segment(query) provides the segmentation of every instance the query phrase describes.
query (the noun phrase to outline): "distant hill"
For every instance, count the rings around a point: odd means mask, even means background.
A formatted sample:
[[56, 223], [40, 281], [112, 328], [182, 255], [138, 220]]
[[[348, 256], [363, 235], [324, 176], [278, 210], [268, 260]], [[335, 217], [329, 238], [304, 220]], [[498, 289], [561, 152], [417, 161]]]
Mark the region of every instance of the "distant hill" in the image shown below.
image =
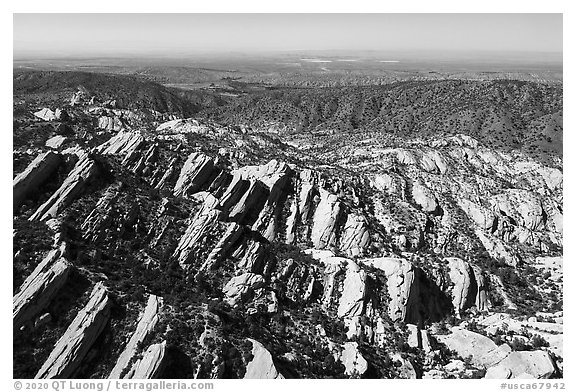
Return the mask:
[[30, 71], [15, 70], [13, 92], [14, 96], [25, 95], [40, 95], [43, 99], [47, 98], [58, 101], [69, 100], [72, 93], [82, 86], [101, 101], [115, 99], [119, 107], [130, 109], [146, 108], [151, 109], [164, 113], [176, 113], [182, 116], [191, 116], [203, 108], [224, 103], [217, 98], [211, 97], [209, 93], [184, 91], [163, 86], [159, 84], [139, 77], [74, 71]]
[[500, 149], [520, 149], [543, 159], [550, 154], [562, 155], [562, 86], [519, 81], [467, 81], [445, 80], [441, 81], [410, 81], [381, 86], [330, 88], [279, 88], [251, 94], [235, 101], [230, 105], [206, 110], [202, 113], [221, 122], [244, 123], [254, 126], [281, 123], [298, 132], [344, 131], [377, 132], [404, 137], [424, 137], [436, 135], [468, 134]]

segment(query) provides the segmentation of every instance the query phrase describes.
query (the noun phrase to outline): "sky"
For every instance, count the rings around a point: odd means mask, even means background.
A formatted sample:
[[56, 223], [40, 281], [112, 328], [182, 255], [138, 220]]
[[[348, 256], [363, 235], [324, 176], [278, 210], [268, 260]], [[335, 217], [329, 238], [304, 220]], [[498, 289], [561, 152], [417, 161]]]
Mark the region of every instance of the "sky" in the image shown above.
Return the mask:
[[435, 51], [474, 52], [490, 51], [505, 52], [562, 52], [562, 14], [14, 14], [13, 21], [14, 58], [45, 57], [138, 55], [154, 54], [173, 55], [198, 52], [226, 53], [231, 52], [261, 52], [317, 50]]

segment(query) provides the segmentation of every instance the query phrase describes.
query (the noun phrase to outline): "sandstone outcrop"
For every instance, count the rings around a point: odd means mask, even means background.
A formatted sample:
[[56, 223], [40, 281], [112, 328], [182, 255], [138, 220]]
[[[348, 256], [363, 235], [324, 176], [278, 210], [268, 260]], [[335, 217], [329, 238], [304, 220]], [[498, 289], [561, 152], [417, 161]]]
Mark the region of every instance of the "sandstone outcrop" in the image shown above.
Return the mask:
[[51, 301], [66, 282], [72, 267], [71, 265], [65, 258], [61, 257], [63, 249], [55, 249], [50, 252], [26, 279], [13, 299], [13, 325], [15, 329], [19, 328], [26, 323], [33, 320]]
[[[162, 298], [155, 295], [150, 295], [145, 308], [139, 319], [135, 330], [123, 351], [118, 358], [115, 365], [108, 378], [115, 379], [121, 379], [129, 369], [129, 365], [133, 359], [137, 354], [139, 347], [154, 329], [158, 322], [159, 318], [159, 313], [163, 302]], [[144, 369], [146, 366], [142, 366]]]
[[363, 313], [364, 307], [364, 299], [366, 291], [366, 273], [357, 266], [352, 260], [348, 260], [346, 275], [343, 286], [343, 290], [338, 307], [338, 317], [352, 317], [359, 316]]
[[359, 351], [358, 348], [358, 343], [354, 342], [347, 342], [344, 344], [344, 348], [341, 354], [340, 360], [345, 367], [345, 373], [348, 375], [352, 375], [361, 376], [367, 371], [368, 367], [368, 363]]
[[315, 212], [313, 220], [313, 225], [311, 235], [312, 242], [317, 249], [323, 249], [335, 245], [336, 237], [336, 228], [340, 214], [341, 206], [339, 201], [337, 195], [332, 194], [325, 190], [321, 189], [320, 192], [320, 202]]
[[457, 315], [460, 315], [460, 312], [470, 307], [475, 304], [476, 296], [478, 290], [474, 272], [470, 265], [461, 259], [452, 257], [453, 258], [447, 258], [449, 269], [449, 275], [450, 279], [454, 285], [452, 292], [453, 304]]
[[450, 349], [455, 351], [463, 358], [471, 357], [471, 362], [479, 366], [491, 367], [500, 362], [510, 354], [511, 348], [507, 345], [498, 346], [489, 338], [480, 334], [460, 328], [454, 327], [449, 335], [435, 335], [435, 339], [444, 344]]
[[47, 151], [38, 155], [27, 167], [24, 171], [16, 176], [13, 181], [13, 206], [15, 210], [22, 204], [24, 200], [37, 190], [40, 185], [47, 181], [50, 177], [58, 168], [62, 160], [60, 155], [51, 151]]
[[414, 200], [422, 209], [424, 211], [428, 213], [434, 213], [438, 211], [439, 206], [435, 196], [426, 186], [419, 181], [416, 181], [412, 186], [412, 196]]
[[89, 301], [83, 309], [79, 312], [63, 335], [58, 341], [49, 356], [34, 378], [72, 378], [86, 355], [104, 328], [109, 319], [110, 313], [110, 301], [107, 288], [100, 282], [95, 285], [92, 291]]
[[52, 121], [56, 120], [56, 116], [54, 112], [50, 109], [48, 108], [44, 108], [36, 112], [34, 112], [34, 116], [41, 119], [45, 121]]
[[234, 305], [245, 297], [254, 292], [254, 290], [258, 289], [264, 286], [264, 278], [260, 275], [252, 273], [245, 273], [231, 278], [222, 290], [226, 298], [225, 299], [230, 305]]
[[218, 224], [218, 220], [222, 212], [217, 210], [218, 200], [212, 196], [208, 195], [199, 211], [194, 217], [181, 238], [175, 250], [174, 255], [179, 261], [182, 268], [191, 263], [194, 258], [201, 253], [206, 252], [203, 245], [207, 234], [214, 231]]
[[244, 379], [284, 379], [284, 377], [277, 369], [274, 364], [272, 356], [268, 350], [259, 342], [253, 339], [248, 339], [252, 344], [252, 351], [253, 359], [247, 364]]
[[350, 256], [359, 256], [363, 254], [370, 243], [370, 234], [368, 228], [368, 223], [366, 219], [363, 215], [353, 213], [348, 215], [343, 229], [339, 249]]
[[191, 153], [182, 168], [174, 189], [174, 195], [178, 197], [193, 194], [204, 189], [214, 180], [219, 172], [219, 170], [215, 165], [213, 160], [209, 157], [200, 153]]
[[57, 135], [52, 137], [46, 141], [45, 146], [53, 149], [57, 149], [63, 146], [68, 140], [65, 136], [59, 135]]
[[97, 147], [97, 151], [105, 155], [117, 155], [122, 156], [127, 155], [140, 148], [144, 143], [144, 137], [139, 132], [121, 131], [104, 143]]
[[124, 378], [127, 379], [151, 379], [160, 378], [165, 367], [166, 363], [166, 341], [151, 345], [143, 355], [142, 359], [138, 360]]
[[544, 379], [549, 378], [555, 373], [556, 369], [553, 361], [548, 353], [544, 351], [517, 351], [511, 353], [504, 359], [495, 366], [488, 369], [485, 378], [496, 378], [503, 375], [507, 375], [507, 378], [526, 378], [525, 374], [537, 379]]
[[95, 161], [86, 155], [80, 159], [59, 188], [44, 204], [40, 206], [30, 218], [30, 220], [45, 220], [55, 216], [72, 202], [83, 190], [86, 185], [98, 171]]

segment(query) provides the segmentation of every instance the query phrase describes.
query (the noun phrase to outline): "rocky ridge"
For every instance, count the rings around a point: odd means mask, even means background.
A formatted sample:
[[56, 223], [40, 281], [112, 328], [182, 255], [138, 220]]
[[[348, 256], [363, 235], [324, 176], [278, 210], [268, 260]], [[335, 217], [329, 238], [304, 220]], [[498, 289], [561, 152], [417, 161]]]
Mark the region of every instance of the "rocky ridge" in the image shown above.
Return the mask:
[[[94, 286], [88, 302], [69, 325], [34, 371], [38, 378], [85, 376], [151, 378], [175, 374], [174, 361], [185, 361], [184, 376], [249, 378], [336, 377], [516, 377], [557, 377], [562, 373], [561, 263], [562, 247], [562, 172], [517, 153], [502, 153], [464, 135], [365, 149], [363, 141], [354, 140], [344, 147], [308, 156], [305, 146], [293, 147], [263, 132], [188, 119], [166, 122], [154, 132], [105, 126], [101, 135], [87, 144], [78, 137], [48, 153], [41, 150], [14, 182], [15, 218], [43, 228], [53, 218], [60, 219], [66, 230], [46, 228], [72, 248], [65, 257], [53, 250], [33, 271], [14, 298], [14, 333], [36, 330], [38, 342], [51, 341], [45, 336], [56, 323], [37, 324], [42, 312], [63, 301], [69, 271], [74, 269]], [[97, 353], [100, 339], [118, 340], [120, 350]], [[75, 108], [94, 118], [101, 115], [75, 97]], [[37, 199], [31, 197], [45, 183], [52, 186]], [[51, 176], [55, 170], [69, 170], [63, 177]], [[507, 314], [506, 326], [493, 316]], [[145, 308], [140, 317], [133, 310]]]

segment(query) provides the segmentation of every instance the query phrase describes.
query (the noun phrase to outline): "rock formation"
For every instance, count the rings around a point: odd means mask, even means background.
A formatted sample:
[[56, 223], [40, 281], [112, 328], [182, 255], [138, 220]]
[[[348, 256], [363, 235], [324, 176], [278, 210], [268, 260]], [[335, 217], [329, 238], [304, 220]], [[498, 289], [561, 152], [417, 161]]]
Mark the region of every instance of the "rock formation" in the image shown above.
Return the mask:
[[[146, 306], [138, 321], [136, 328], [118, 359], [108, 378], [115, 379], [123, 378], [129, 369], [129, 365], [136, 356], [139, 347], [154, 329], [158, 322], [160, 309], [162, 305], [162, 298], [158, 297], [154, 295], [150, 295]], [[133, 373], [140, 375], [150, 370], [143, 369], [150, 366], [144, 365], [137, 367], [142, 369]], [[134, 377], [131, 378], [148, 378], [146, 377]]]
[[58, 341], [49, 356], [34, 378], [72, 378], [77, 369], [108, 321], [110, 314], [110, 301], [107, 289], [100, 281], [94, 286], [88, 302], [84, 308], [78, 313], [64, 334]]
[[61, 157], [59, 154], [49, 151], [47, 151], [38, 155], [28, 166], [25, 170], [14, 178], [13, 185], [13, 204], [15, 210], [22, 204], [24, 200], [38, 189], [58, 168], [61, 162]]
[[252, 345], [252, 351], [253, 359], [247, 364], [244, 379], [284, 379], [283, 375], [279, 373], [274, 364], [273, 359], [269, 351], [259, 342], [253, 339], [247, 339]]
[[85, 154], [77, 163], [63, 183], [45, 203], [40, 206], [30, 218], [30, 220], [45, 220], [54, 217], [66, 207], [81, 193], [88, 182], [97, 174], [98, 170], [96, 162]]
[[66, 282], [72, 267], [71, 265], [65, 258], [61, 257], [63, 249], [55, 249], [50, 252], [26, 279], [13, 299], [13, 326], [17, 329], [26, 323], [33, 320], [50, 302]]

